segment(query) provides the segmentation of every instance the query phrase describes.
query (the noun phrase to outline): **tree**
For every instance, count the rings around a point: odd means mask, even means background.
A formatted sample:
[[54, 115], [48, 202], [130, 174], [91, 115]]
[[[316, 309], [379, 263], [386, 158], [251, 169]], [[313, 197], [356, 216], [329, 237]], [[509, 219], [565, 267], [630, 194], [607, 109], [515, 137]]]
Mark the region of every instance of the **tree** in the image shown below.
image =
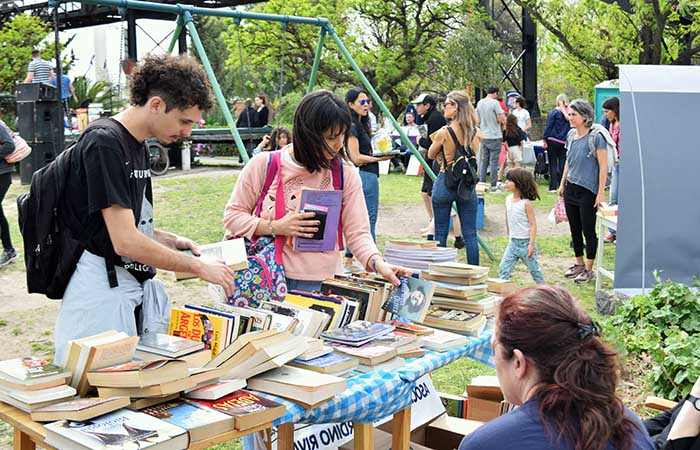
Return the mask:
[[108, 81], [98, 81], [92, 82], [83, 76], [78, 76], [73, 80], [73, 84], [77, 100], [71, 98], [70, 107], [75, 109], [82, 103], [89, 100], [92, 103], [102, 103], [106, 108], [115, 109], [119, 109], [119, 101], [112, 91], [112, 84]]
[[700, 55], [700, 9], [694, 0], [582, 0], [573, 2], [566, 0], [514, 0], [522, 7], [528, 8], [534, 18], [555, 38], [560, 50], [584, 65], [592, 65], [602, 72], [602, 78], [617, 78], [617, 64], [687, 64]]
[[[33, 48], [40, 47], [40, 43], [45, 39], [49, 32], [49, 28], [47, 24], [37, 17], [23, 14], [19, 14], [0, 27], [0, 92], [11, 92], [16, 82], [22, 82], [26, 75], [28, 63], [31, 59], [31, 52]], [[49, 60], [52, 56], [52, 46], [47, 44], [42, 50], [42, 57]]]
[[499, 85], [502, 77], [501, 66], [507, 66], [507, 57], [503, 54], [501, 44], [493, 38], [492, 34], [485, 28], [483, 20], [476, 16], [467, 19], [466, 24], [458, 29], [447, 39], [445, 47], [446, 53], [444, 77], [448, 87], [463, 87], [469, 84], [481, 88], [494, 85]]

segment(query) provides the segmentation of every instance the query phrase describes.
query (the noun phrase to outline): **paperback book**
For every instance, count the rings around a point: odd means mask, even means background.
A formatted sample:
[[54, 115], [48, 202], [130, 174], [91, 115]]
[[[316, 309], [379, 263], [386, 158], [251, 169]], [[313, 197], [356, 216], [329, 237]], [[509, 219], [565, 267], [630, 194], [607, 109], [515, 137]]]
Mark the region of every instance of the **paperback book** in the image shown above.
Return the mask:
[[[200, 259], [212, 262], [223, 262], [234, 271], [242, 270], [248, 268], [247, 254], [244, 239], [239, 238], [198, 246], [201, 254]], [[184, 272], [175, 272], [176, 280], [181, 280], [197, 278], [196, 274]], [[182, 250], [182, 252], [190, 255], [195, 256], [191, 250]]]
[[392, 325], [384, 323], [375, 323], [363, 320], [359, 320], [337, 329], [321, 333], [321, 337], [328, 341], [347, 345], [360, 346], [365, 344], [380, 336], [393, 332], [394, 328]]
[[334, 374], [354, 368], [358, 365], [358, 360], [348, 356], [337, 353], [330, 353], [330, 354], [306, 361], [298, 359], [291, 360], [287, 365], [301, 368], [321, 373], [330, 374]]
[[267, 399], [249, 391], [243, 390], [239, 390], [215, 400], [197, 400], [194, 402], [233, 417], [235, 421], [235, 428], [238, 430], [244, 430], [273, 421], [285, 414], [286, 410], [285, 406], [276, 402]]
[[338, 226], [342, 204], [343, 190], [324, 190], [302, 189], [299, 204], [299, 208], [300, 212], [311, 212], [315, 213], [315, 219], [321, 222], [318, 227], [318, 231], [312, 239], [295, 237], [293, 241], [293, 247], [295, 251], [307, 251], [314, 252], [335, 250], [338, 233]]
[[107, 398], [78, 398], [44, 407], [31, 412], [31, 420], [38, 422], [51, 422], [60, 420], [83, 421], [129, 406], [131, 400], [127, 397], [111, 397]]
[[188, 431], [191, 442], [200, 441], [221, 434], [234, 428], [234, 419], [230, 416], [194, 402], [184, 399], [176, 400], [145, 408], [141, 412]]
[[204, 348], [204, 343], [200, 341], [196, 341], [166, 334], [154, 333], [150, 333], [140, 337], [139, 342], [136, 348], [141, 351], [158, 354], [166, 357], [176, 359], [180, 357], [200, 350]]
[[382, 306], [383, 309], [394, 316], [409, 320], [409, 321], [422, 322], [426, 315], [435, 289], [433, 283], [415, 278], [402, 276], [400, 279], [401, 284], [393, 289], [387, 300]]

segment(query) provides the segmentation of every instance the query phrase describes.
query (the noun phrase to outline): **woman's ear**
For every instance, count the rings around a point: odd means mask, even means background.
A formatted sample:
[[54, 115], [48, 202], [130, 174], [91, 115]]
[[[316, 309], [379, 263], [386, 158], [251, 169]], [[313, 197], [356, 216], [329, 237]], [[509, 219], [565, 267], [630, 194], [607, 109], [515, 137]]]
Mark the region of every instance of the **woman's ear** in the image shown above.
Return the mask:
[[513, 349], [513, 358], [515, 359], [514, 363], [514, 367], [516, 375], [519, 379], [525, 378], [530, 368], [527, 360], [523, 353], [518, 349]]

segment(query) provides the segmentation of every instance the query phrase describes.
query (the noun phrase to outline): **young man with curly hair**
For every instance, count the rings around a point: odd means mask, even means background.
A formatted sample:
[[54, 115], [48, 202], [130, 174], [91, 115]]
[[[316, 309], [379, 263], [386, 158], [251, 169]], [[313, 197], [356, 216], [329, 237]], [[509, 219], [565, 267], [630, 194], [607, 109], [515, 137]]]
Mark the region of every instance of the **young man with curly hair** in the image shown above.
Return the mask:
[[233, 291], [233, 272], [225, 264], [204, 262], [176, 250], [191, 249], [194, 254], [200, 254], [197, 245], [191, 240], [154, 228], [151, 179], [148, 153], [144, 145], [145, 138], [153, 136], [166, 145], [190, 135], [192, 128], [213, 105], [209, 83], [203, 69], [194, 59], [183, 56], [162, 55], [146, 57], [132, 74], [130, 81], [130, 106], [112, 118], [98, 120], [88, 127], [71, 153], [71, 170], [67, 182], [62, 211], [80, 220], [84, 229], [92, 231], [65, 292], [55, 329], [56, 361], [63, 361], [68, 341], [114, 329], [136, 335], [135, 309], [142, 303], [145, 283], [154, 277], [156, 268], [194, 273], [204, 280], [221, 285], [228, 295]]

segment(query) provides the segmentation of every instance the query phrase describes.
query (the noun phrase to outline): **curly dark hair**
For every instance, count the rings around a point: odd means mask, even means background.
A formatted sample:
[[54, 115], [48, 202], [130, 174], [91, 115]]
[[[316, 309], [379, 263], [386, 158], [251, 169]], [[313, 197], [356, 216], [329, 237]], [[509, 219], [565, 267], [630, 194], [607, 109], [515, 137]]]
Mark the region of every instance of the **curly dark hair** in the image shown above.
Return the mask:
[[209, 81], [205, 72], [200, 64], [195, 59], [185, 55], [175, 56], [168, 54], [161, 55], [150, 55], [143, 59], [130, 76], [130, 101], [132, 105], [141, 106], [145, 105], [150, 97], [158, 96], [163, 99], [166, 105], [166, 113], [176, 107], [181, 110], [196, 106], [205, 111], [211, 110], [214, 104]]
[[538, 192], [538, 187], [534, 177], [533, 173], [526, 169], [518, 167], [509, 170], [506, 174], [506, 180], [512, 181], [519, 192], [521, 197], [533, 201], [541, 199]]

